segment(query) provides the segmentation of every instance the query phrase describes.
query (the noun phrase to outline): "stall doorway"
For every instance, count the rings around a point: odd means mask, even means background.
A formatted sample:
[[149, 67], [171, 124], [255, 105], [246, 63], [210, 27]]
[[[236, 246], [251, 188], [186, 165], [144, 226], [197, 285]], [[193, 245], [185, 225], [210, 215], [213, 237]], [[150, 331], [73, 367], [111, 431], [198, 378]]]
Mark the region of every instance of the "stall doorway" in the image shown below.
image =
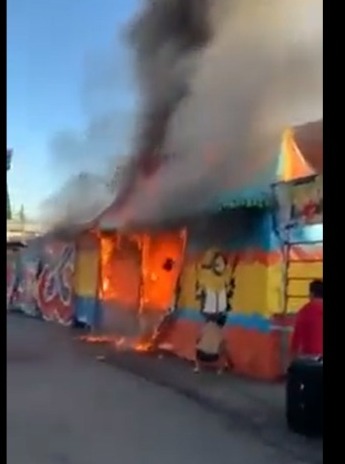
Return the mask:
[[101, 297], [103, 308], [103, 314], [102, 327], [105, 332], [112, 332], [123, 335], [134, 335], [138, 330], [138, 326], [137, 315], [140, 305], [141, 271], [142, 257], [140, 240], [134, 235], [126, 235], [114, 234], [103, 237], [101, 241], [102, 251], [102, 272]]

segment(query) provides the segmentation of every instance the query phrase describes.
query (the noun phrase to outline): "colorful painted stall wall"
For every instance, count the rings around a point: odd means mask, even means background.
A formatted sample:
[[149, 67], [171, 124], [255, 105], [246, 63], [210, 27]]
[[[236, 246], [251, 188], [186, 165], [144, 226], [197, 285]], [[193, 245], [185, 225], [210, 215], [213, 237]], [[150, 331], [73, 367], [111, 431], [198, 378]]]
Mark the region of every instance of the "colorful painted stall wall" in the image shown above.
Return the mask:
[[99, 280], [100, 264], [100, 250], [99, 239], [94, 234], [82, 234], [76, 241], [75, 267], [73, 280], [74, 294], [74, 316], [76, 321], [93, 328], [98, 328], [100, 321], [100, 306], [98, 298], [100, 278]]
[[323, 226], [319, 224], [300, 227], [292, 230], [288, 242], [291, 244], [283, 250], [281, 243], [275, 234], [272, 231], [271, 244], [272, 249], [276, 249], [276, 260], [270, 269], [268, 284], [269, 288], [269, 309], [274, 315], [278, 315], [286, 310], [287, 314], [295, 314], [308, 299], [308, 291], [309, 283], [314, 279], [323, 278]]
[[15, 259], [12, 263], [12, 271], [15, 273], [12, 276], [11, 289], [8, 289], [9, 309], [12, 310], [19, 311], [29, 316], [38, 317], [40, 314], [37, 301], [37, 276], [38, 264], [40, 260], [40, 250], [35, 245], [22, 249], [15, 254]]
[[309, 295], [309, 284], [314, 279], [323, 279], [323, 247], [319, 244], [311, 244], [302, 246], [294, 245], [290, 252], [288, 272], [287, 299], [287, 309], [288, 313], [295, 313], [307, 302]]
[[53, 321], [65, 325], [69, 325], [73, 317], [73, 289], [72, 280], [74, 268], [75, 252], [73, 243], [66, 243], [54, 240], [45, 240], [41, 240], [33, 241], [28, 247], [20, 251], [16, 271], [16, 279], [12, 299], [12, 308], [34, 317], [41, 317], [48, 321]]
[[17, 271], [19, 251], [10, 249], [8, 249], [7, 252], [7, 296], [7, 310], [13, 309], [13, 304], [14, 294], [17, 277]]
[[265, 209], [251, 208], [229, 212], [209, 220], [207, 228], [199, 231], [189, 228], [185, 263], [179, 282], [177, 305], [177, 316], [173, 329], [169, 333], [167, 342], [171, 344], [178, 355], [193, 360], [196, 340], [203, 320], [202, 313], [202, 300], [198, 297], [202, 288], [207, 296], [203, 302], [208, 300], [210, 304], [218, 304], [220, 310], [231, 307], [225, 331], [235, 369], [239, 372], [261, 378], [271, 379], [277, 377], [279, 372], [279, 353], [277, 349], [277, 335], [272, 328], [272, 315], [277, 312], [277, 307], [273, 308], [268, 282], [272, 268], [279, 259], [279, 253], [273, 248], [271, 239], [272, 223], [270, 213]]
[[[201, 288], [207, 289], [210, 305], [222, 302], [220, 309], [231, 306], [226, 327], [226, 336], [235, 368], [238, 372], [259, 378], [270, 380], [279, 378], [284, 373], [283, 354], [286, 326], [291, 331], [293, 318], [284, 315], [285, 308], [284, 299], [284, 284], [285, 260], [280, 242], [274, 231], [273, 217], [268, 210], [249, 209], [246, 211], [229, 213], [228, 218], [223, 218], [223, 225], [210, 220], [208, 230], [204, 230], [202, 234], [189, 230], [186, 260], [179, 282], [176, 305], [177, 315], [174, 325], [168, 336], [167, 342], [173, 345], [177, 355], [190, 359], [194, 358], [195, 341], [203, 321], [201, 313], [203, 308], [198, 293]], [[308, 284], [312, 278], [322, 277], [322, 242], [319, 241], [321, 235], [302, 230], [295, 233], [295, 242], [290, 249], [289, 278], [289, 292], [303, 297], [288, 300], [288, 314], [293, 313], [306, 301]], [[221, 234], [216, 232], [218, 227], [222, 230]]]
[[74, 310], [73, 305], [73, 279], [75, 260], [75, 246], [73, 242], [64, 242], [55, 240], [46, 242], [43, 247], [43, 251], [37, 278], [37, 303], [43, 319], [65, 325], [69, 325], [72, 323]]

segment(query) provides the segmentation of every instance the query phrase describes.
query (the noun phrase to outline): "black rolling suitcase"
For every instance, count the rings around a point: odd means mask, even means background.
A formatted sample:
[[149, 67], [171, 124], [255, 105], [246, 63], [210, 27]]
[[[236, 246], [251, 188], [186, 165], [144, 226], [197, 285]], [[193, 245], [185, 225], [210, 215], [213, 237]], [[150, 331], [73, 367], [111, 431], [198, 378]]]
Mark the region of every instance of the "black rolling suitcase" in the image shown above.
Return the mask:
[[322, 436], [323, 430], [323, 359], [320, 357], [304, 357], [296, 360], [292, 362], [288, 370], [286, 393], [286, 416], [288, 427], [295, 432], [307, 436]]

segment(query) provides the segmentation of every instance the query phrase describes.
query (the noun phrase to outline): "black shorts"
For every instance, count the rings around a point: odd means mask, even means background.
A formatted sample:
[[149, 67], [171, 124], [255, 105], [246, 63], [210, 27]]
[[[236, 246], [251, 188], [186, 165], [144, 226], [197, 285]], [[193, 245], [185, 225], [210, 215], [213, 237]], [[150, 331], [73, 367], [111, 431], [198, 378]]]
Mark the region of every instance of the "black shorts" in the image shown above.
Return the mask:
[[206, 353], [201, 350], [197, 349], [196, 352], [196, 359], [201, 362], [206, 363], [215, 363], [220, 360], [218, 359], [220, 358], [219, 354], [212, 354]]

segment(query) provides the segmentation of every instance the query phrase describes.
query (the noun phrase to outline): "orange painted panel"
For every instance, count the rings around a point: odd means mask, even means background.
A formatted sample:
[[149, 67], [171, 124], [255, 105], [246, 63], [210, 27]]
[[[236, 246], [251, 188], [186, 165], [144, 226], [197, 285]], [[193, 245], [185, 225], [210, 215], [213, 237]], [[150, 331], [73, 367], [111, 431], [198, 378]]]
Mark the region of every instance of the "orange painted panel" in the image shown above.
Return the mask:
[[[267, 333], [236, 327], [227, 327], [225, 330], [225, 335], [232, 358], [235, 372], [244, 375], [263, 380], [273, 381], [279, 379], [282, 374], [280, 364], [280, 339], [279, 332], [271, 332]], [[169, 332], [166, 342], [172, 345], [176, 355], [182, 358], [190, 360], [194, 360], [196, 340], [202, 325], [194, 322], [180, 320], [174, 323], [174, 327]]]

